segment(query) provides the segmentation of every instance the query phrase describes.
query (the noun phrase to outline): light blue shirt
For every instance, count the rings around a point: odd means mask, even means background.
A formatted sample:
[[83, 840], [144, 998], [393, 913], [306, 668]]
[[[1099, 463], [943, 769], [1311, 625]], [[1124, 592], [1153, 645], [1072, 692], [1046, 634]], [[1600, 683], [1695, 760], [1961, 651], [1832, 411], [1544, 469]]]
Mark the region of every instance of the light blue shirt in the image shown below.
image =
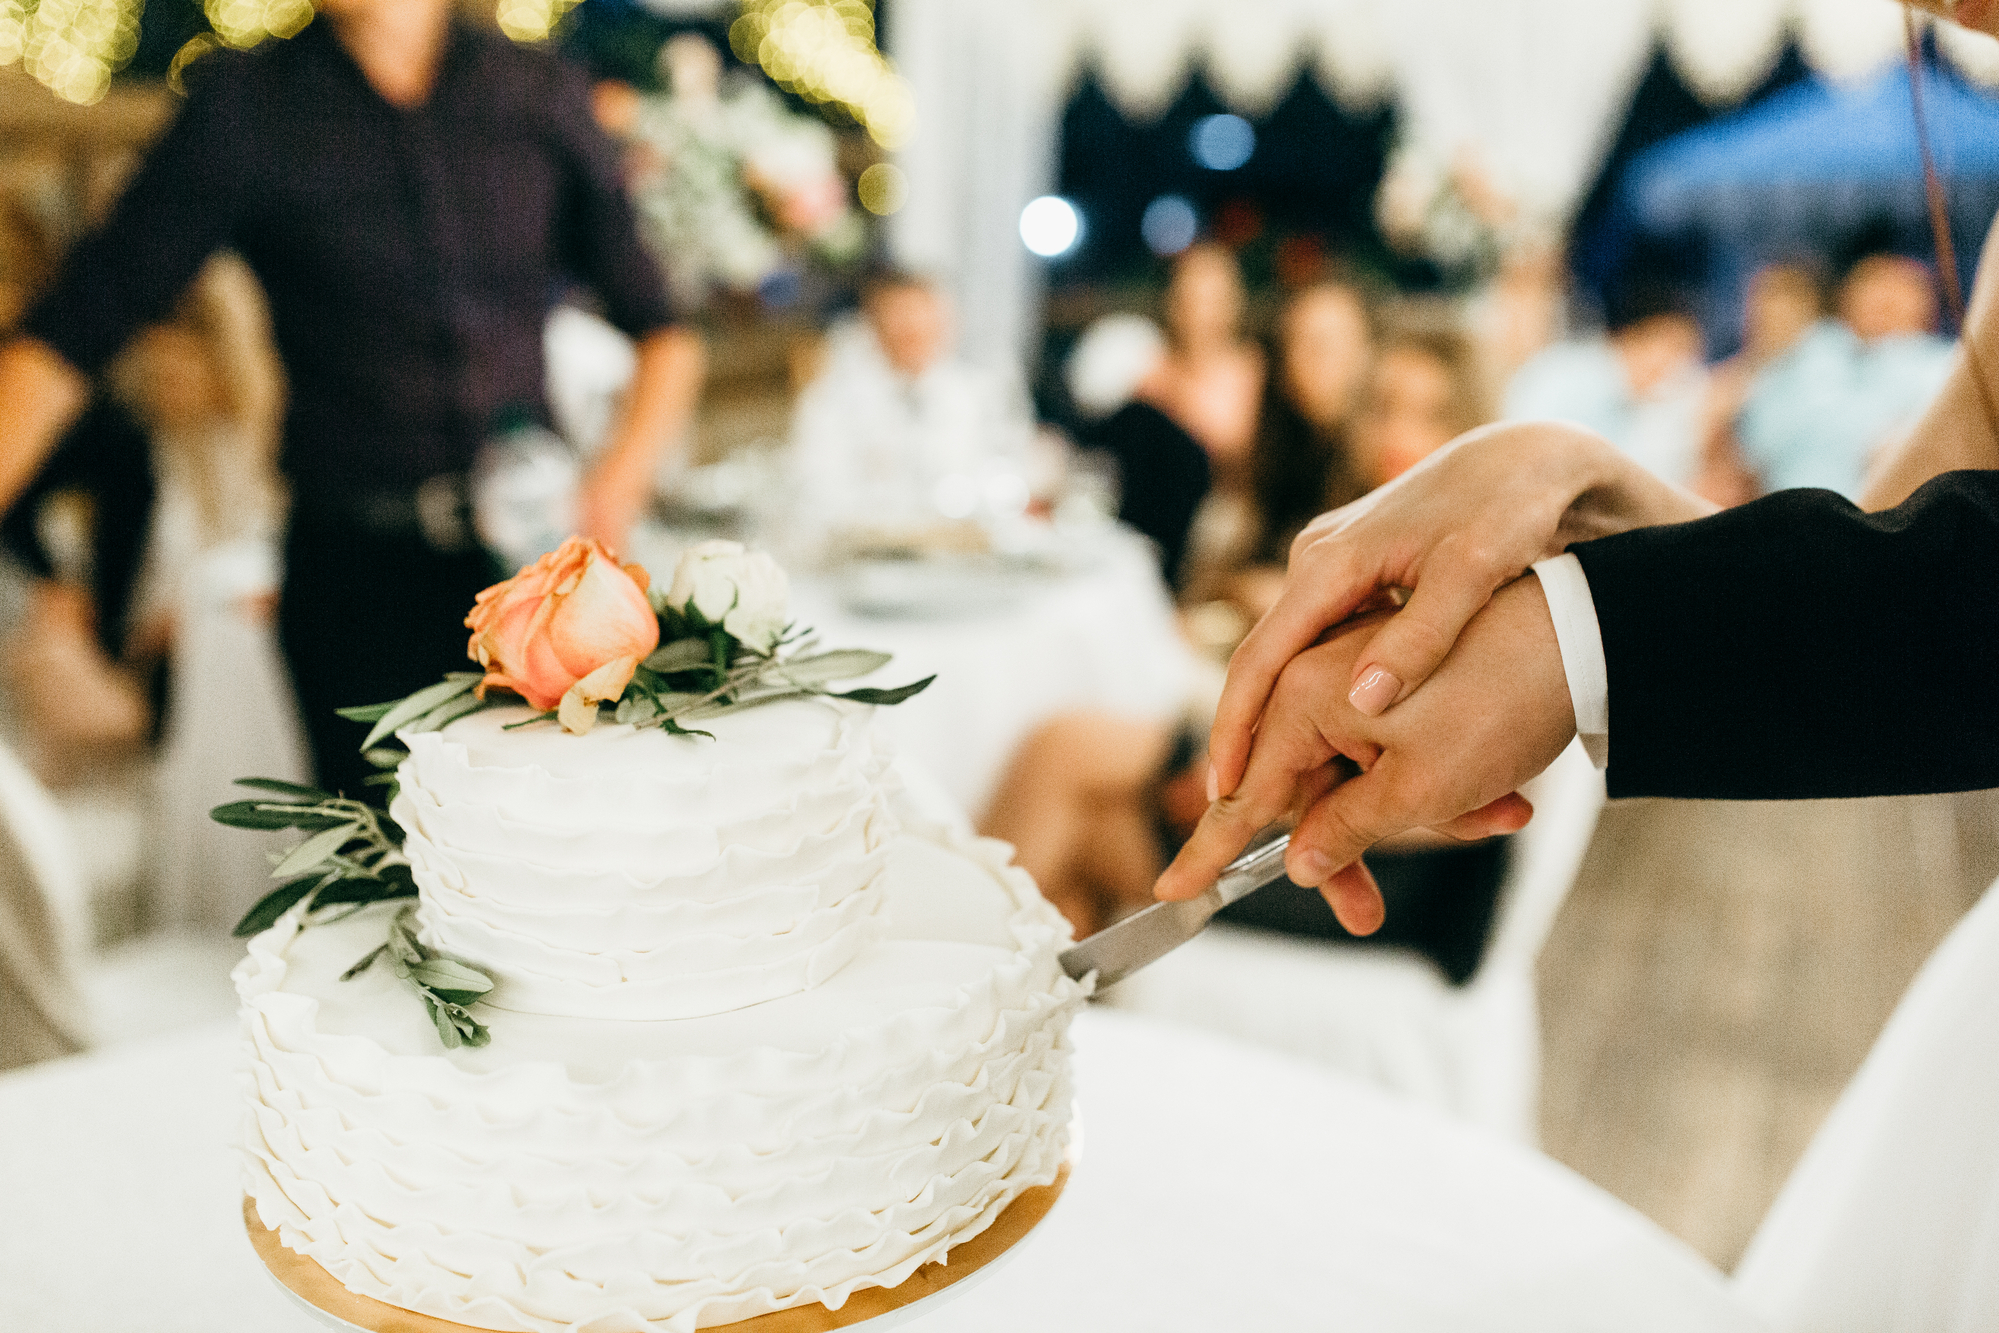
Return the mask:
[[1504, 415], [1507, 420], [1558, 420], [1581, 426], [1603, 437], [1650, 472], [1676, 483], [1688, 483], [1699, 466], [1701, 424], [1707, 377], [1703, 368], [1692, 363], [1645, 399], [1633, 394], [1622, 359], [1605, 338], [1559, 343], [1540, 352], [1516, 373], [1505, 390]]
[[1756, 376], [1735, 428], [1744, 458], [1769, 490], [1821, 486], [1857, 500], [1872, 458], [1894, 435], [1912, 424], [1942, 386], [1952, 361], [1953, 343], [1927, 334], [1898, 335], [1866, 344], [1838, 321], [1824, 320]]

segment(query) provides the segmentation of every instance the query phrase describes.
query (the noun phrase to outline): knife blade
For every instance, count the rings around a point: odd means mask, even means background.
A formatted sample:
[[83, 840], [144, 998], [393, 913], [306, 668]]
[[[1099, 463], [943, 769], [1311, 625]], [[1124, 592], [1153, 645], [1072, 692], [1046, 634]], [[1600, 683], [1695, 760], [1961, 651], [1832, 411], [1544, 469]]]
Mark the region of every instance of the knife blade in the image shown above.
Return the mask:
[[1288, 833], [1238, 858], [1225, 867], [1215, 884], [1193, 899], [1151, 904], [1060, 952], [1059, 961], [1066, 974], [1079, 981], [1094, 970], [1098, 992], [1159, 958], [1201, 932], [1213, 916], [1224, 907], [1284, 877], [1283, 857], [1290, 841]]

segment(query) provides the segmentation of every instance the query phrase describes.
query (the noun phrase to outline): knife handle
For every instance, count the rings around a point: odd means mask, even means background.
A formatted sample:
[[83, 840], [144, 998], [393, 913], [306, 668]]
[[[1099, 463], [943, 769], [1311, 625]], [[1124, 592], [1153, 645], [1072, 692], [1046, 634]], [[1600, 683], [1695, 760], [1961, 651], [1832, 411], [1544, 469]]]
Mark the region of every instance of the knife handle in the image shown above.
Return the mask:
[[1217, 879], [1215, 890], [1223, 906], [1233, 904], [1250, 893], [1282, 877], [1284, 873], [1284, 857], [1290, 841], [1290, 834], [1285, 834], [1231, 862]]

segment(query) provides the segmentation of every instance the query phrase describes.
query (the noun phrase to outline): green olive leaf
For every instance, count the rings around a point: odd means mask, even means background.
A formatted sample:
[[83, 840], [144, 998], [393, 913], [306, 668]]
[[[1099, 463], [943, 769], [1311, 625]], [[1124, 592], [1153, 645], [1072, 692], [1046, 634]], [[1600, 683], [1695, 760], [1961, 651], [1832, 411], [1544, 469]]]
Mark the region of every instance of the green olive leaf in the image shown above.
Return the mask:
[[802, 657], [794, 657], [778, 663], [772, 674], [797, 685], [815, 685], [865, 676], [885, 666], [892, 660], [890, 654], [860, 649], [843, 649]]
[[933, 675], [904, 686], [891, 689], [864, 688], [834, 694], [833, 697], [861, 703], [882, 706], [891, 706], [899, 704], [923, 692], [937, 678]]
[[354, 822], [346, 822], [315, 834], [300, 844], [279, 860], [272, 873], [273, 878], [284, 879], [313, 869], [328, 859], [358, 833], [360, 825]]
[[471, 691], [480, 678], [470, 673], [455, 673], [441, 682], [417, 691], [396, 703], [377, 720], [360, 747], [364, 751], [370, 749], [382, 738], [392, 734], [406, 723], [413, 721], [449, 700]]

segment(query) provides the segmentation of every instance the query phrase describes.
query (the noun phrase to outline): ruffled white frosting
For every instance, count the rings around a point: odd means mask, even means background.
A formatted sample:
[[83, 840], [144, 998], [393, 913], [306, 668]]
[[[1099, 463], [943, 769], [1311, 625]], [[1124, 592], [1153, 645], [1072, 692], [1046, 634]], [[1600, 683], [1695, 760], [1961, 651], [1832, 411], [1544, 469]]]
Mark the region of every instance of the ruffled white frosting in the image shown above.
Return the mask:
[[1055, 956], [1068, 931], [998, 844], [930, 832], [901, 835], [881, 852], [884, 931], [851, 964], [810, 991], [731, 1012], [675, 1021], [607, 1022], [531, 1013], [492, 1014], [493, 1044], [443, 1053], [418, 1000], [382, 966], [342, 984], [338, 973], [381, 939], [387, 906], [301, 932], [295, 914], [254, 940], [236, 974], [249, 1050], [248, 1186], [263, 1222], [358, 1293], [476, 1327], [555, 1333], [680, 1333], [818, 1300], [836, 1308], [861, 1287], [893, 1285], [986, 1227], [1022, 1189], [1052, 1181], [1065, 1150], [1069, 1107], [1067, 1018], [1084, 991], [1061, 973]]
[[524, 708], [483, 711], [438, 732], [412, 735], [393, 814], [407, 832], [406, 848], [420, 891], [420, 934], [428, 945], [487, 970], [497, 982], [487, 1002], [496, 1009], [584, 1017], [655, 1019], [697, 1017], [764, 1002], [818, 985], [846, 965], [879, 933], [881, 853], [897, 828], [888, 806], [887, 757], [872, 743], [868, 708], [800, 700], [701, 723], [716, 739], [671, 736], [659, 730], [604, 725], [578, 738], [547, 724], [505, 731], [533, 714]]

